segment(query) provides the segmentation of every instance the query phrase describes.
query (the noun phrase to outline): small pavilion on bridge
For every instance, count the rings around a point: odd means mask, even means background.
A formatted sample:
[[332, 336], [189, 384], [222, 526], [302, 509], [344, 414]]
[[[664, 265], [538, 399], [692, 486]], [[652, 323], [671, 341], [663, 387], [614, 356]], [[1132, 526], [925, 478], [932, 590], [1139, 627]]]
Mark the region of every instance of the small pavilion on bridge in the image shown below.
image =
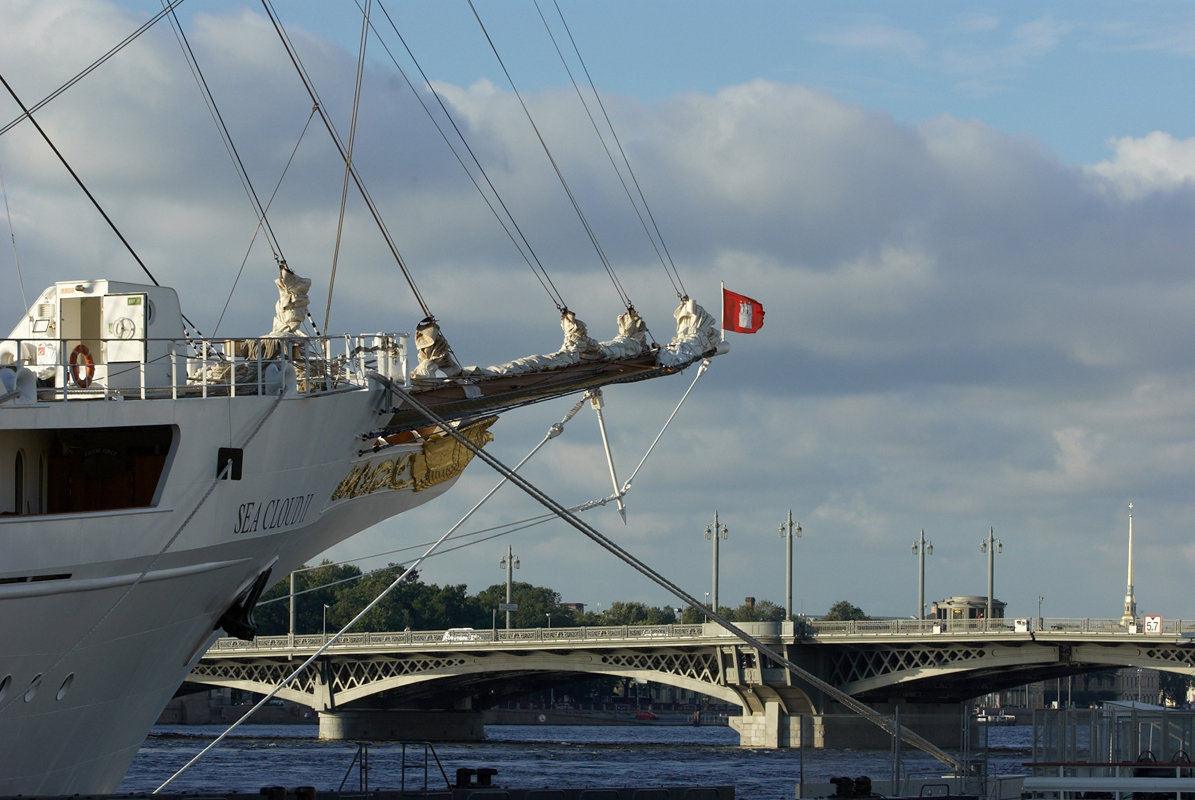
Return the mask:
[[[982, 619], [987, 609], [989, 599], [985, 596], [954, 596], [949, 598], [934, 602], [930, 607], [930, 615], [931, 619], [954, 620]], [[1003, 619], [1006, 603], [993, 598], [991, 602], [991, 616], [995, 619]]]

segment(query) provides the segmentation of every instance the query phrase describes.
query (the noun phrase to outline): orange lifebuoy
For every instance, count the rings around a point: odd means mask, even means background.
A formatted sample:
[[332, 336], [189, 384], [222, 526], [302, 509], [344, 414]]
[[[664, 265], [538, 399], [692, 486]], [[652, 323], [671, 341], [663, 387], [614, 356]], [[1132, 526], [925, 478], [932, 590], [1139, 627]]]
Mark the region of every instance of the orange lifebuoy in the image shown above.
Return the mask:
[[69, 358], [71, 376], [76, 384], [81, 388], [87, 388], [92, 382], [95, 370], [94, 361], [87, 347], [83, 344], [79, 344], [73, 350]]

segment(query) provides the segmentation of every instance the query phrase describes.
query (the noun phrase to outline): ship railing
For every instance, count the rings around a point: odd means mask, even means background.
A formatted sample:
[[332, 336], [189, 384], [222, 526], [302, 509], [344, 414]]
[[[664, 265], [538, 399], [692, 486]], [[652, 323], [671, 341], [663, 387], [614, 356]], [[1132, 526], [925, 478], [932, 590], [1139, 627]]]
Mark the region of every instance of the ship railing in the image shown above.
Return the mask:
[[177, 339], [48, 338], [0, 340], [0, 403], [22, 404], [101, 399], [175, 399], [277, 394], [283, 392], [313, 395], [363, 387], [372, 373], [403, 387], [410, 387], [407, 356], [408, 333], [373, 333], [320, 336], [262, 337], [243, 339]]

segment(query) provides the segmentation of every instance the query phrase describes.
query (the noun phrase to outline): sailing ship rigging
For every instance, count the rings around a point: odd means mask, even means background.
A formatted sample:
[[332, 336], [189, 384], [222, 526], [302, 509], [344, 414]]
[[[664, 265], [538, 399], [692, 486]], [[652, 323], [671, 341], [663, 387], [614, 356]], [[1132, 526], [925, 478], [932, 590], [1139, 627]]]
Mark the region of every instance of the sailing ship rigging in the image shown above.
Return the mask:
[[[150, 209], [133, 225], [96, 190], [77, 141], [38, 120], [56, 106], [25, 102], [2, 68], [5, 90], [22, 111], [5, 136], [38, 134], [148, 279], [148, 283], [78, 275], [96, 270], [98, 259], [39, 267], [57, 278], [28, 306], [0, 346], [0, 481], [14, 488], [0, 499], [0, 529], [8, 555], [0, 570], [0, 637], [0, 795], [112, 792], [159, 711], [218, 630], [252, 637], [254, 605], [267, 585], [355, 532], [419, 506], [447, 491], [492, 437], [497, 414], [532, 402], [675, 373], [724, 351], [714, 318], [680, 290], [676, 334], [668, 344], [656, 343], [605, 256], [601, 257], [623, 308], [616, 337], [598, 342], [555, 288], [548, 291], [564, 337], [558, 350], [475, 368], [461, 363], [406, 267], [354, 154], [355, 122], [346, 139], [338, 133], [286, 28], [267, 1], [264, 7], [338, 156], [344, 184], [355, 186], [415, 297], [422, 321], [413, 334], [417, 363], [407, 364], [407, 333], [329, 334], [330, 300], [322, 327], [309, 314], [311, 282], [296, 261], [310, 261], [311, 247], [287, 247], [303, 257], [284, 256], [274, 197], [287, 194], [281, 178], [269, 201], [257, 192], [182, 24], [175, 31], [253, 207], [254, 221], [271, 248], [271, 276], [278, 293], [269, 330], [263, 335], [205, 337], [184, 313], [179, 294], [159, 282], [134, 244], [136, 224], [171, 226], [183, 256], [197, 226]], [[394, 314], [388, 295], [366, 280], [376, 310]], [[82, 79], [54, 103], [66, 102], [89, 85]], [[206, 294], [193, 287], [181, 296], [189, 306]], [[0, 166], [14, 151], [0, 138]], [[536, 268], [544, 287], [558, 286], [545, 270]], [[372, 31], [366, 2], [361, 41]], [[174, 18], [175, 2], [154, 19]], [[173, 186], [183, 196], [198, 183]]]

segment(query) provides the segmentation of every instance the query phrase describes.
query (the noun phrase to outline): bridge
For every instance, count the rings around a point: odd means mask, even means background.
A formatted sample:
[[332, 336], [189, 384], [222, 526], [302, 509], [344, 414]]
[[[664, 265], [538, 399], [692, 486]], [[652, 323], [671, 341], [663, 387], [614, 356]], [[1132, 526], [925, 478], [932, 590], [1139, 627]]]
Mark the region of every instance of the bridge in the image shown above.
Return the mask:
[[[348, 633], [338, 639], [276, 696], [308, 706], [319, 713], [321, 738], [422, 739], [481, 739], [481, 711], [516, 697], [593, 675], [617, 676], [689, 689], [742, 708], [742, 716], [730, 719], [743, 746], [773, 748], [858, 744], [873, 732], [870, 725], [825, 724], [845, 710], [830, 697], [718, 624], [706, 623], [632, 626]], [[903, 724], [936, 741], [949, 744], [959, 741], [959, 703], [985, 693], [1057, 677], [1120, 667], [1143, 667], [1195, 676], [1195, 621], [1159, 620], [1148, 632], [1122, 627], [1120, 620], [1082, 619], [996, 620], [883, 620], [737, 623], [737, 627], [813, 675], [883, 713], [899, 714]], [[319, 634], [217, 640], [192, 671], [189, 682], [268, 693], [328, 641]]]

